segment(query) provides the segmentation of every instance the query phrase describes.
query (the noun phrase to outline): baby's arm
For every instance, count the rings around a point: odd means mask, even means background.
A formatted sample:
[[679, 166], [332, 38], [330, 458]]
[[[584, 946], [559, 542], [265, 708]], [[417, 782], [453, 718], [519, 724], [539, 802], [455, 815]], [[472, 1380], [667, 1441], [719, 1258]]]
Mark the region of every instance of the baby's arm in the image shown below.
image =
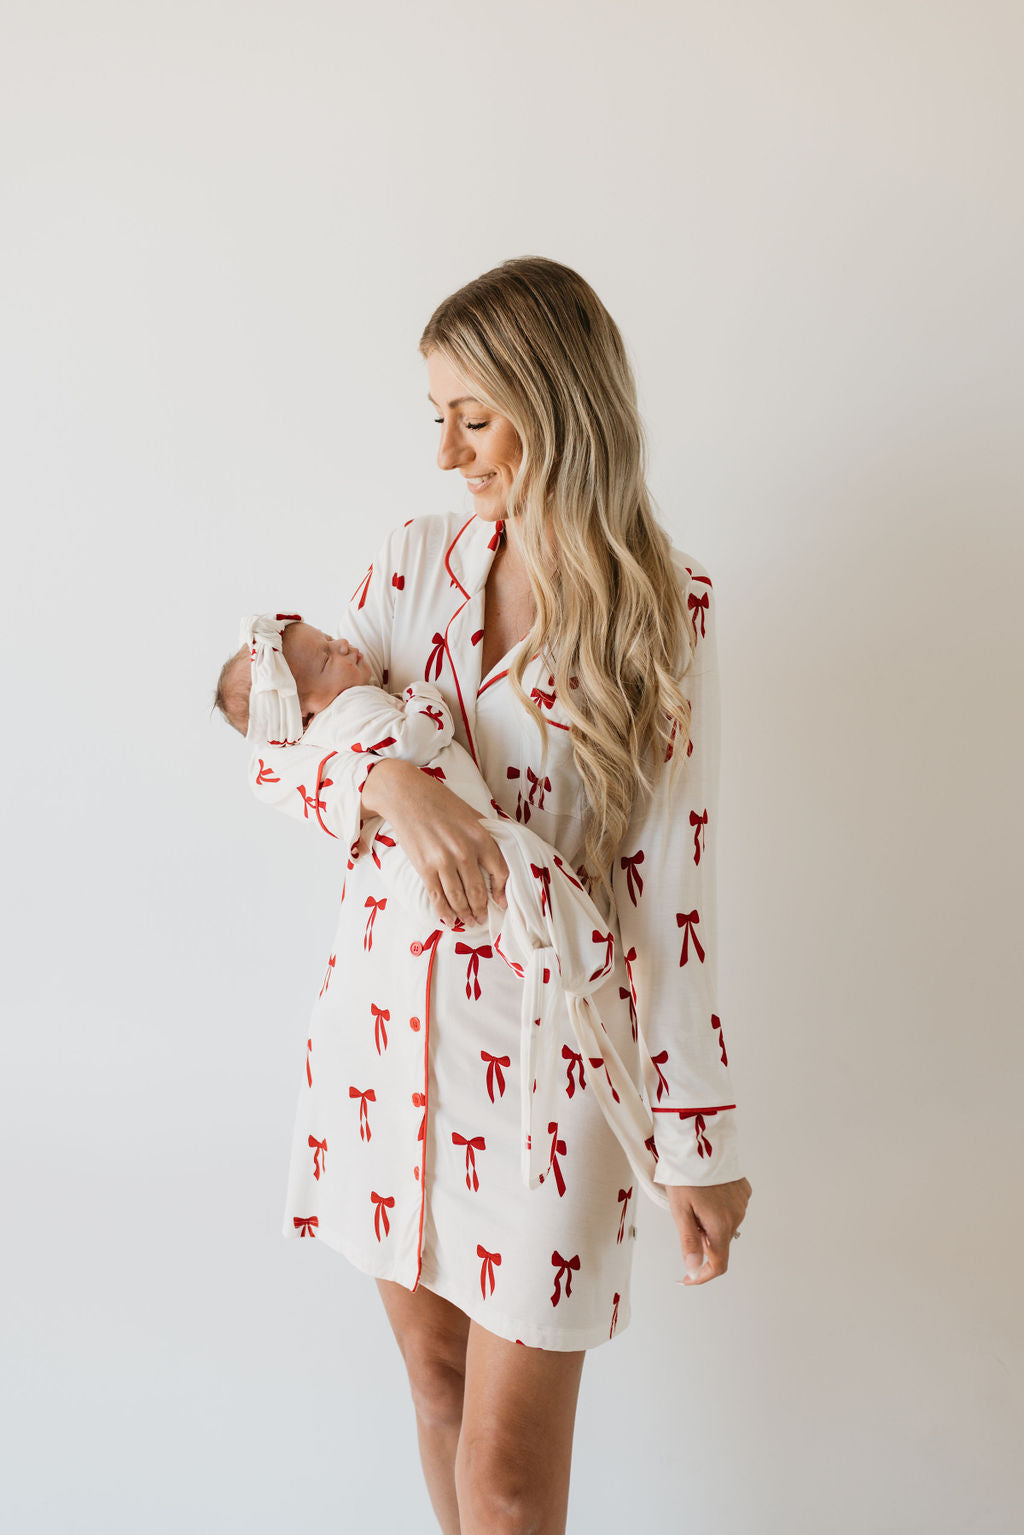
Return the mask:
[[453, 738], [453, 723], [450, 711], [439, 689], [427, 681], [414, 681], [400, 697], [374, 686], [359, 686], [348, 689], [311, 720], [302, 737], [304, 743], [377, 756], [398, 758], [423, 767]]

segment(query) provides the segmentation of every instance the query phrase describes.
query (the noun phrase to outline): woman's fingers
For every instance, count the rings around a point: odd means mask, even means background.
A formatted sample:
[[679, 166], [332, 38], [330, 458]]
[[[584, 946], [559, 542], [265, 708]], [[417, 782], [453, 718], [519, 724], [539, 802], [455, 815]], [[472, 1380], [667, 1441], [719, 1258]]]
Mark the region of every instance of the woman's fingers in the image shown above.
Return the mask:
[[487, 845], [479, 857], [479, 862], [490, 881], [490, 896], [503, 910], [508, 908], [505, 887], [509, 872], [507, 864], [496, 841], [489, 835]]

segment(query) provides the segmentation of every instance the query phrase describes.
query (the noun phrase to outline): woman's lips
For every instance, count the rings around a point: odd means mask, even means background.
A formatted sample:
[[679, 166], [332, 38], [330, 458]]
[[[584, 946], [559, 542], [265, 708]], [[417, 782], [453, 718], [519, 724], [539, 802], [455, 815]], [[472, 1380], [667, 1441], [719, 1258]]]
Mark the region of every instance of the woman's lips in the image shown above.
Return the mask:
[[475, 494], [480, 492], [488, 488], [495, 475], [494, 471], [481, 480], [467, 477], [466, 483], [471, 492]]

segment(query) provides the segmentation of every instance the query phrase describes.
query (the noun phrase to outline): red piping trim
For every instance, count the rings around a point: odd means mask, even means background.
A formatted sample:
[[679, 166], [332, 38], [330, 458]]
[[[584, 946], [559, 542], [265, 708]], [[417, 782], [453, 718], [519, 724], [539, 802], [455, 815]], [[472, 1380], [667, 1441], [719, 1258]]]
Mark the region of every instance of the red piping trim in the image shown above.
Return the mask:
[[337, 753], [332, 751], [322, 760], [318, 767], [317, 776], [314, 792], [314, 810], [321, 828], [331, 837], [337, 839], [337, 835], [330, 830], [325, 823], [319, 809], [320, 799], [320, 792], [323, 781], [324, 770], [327, 764]]
[[478, 768], [480, 766], [463, 698], [463, 694], [451, 650], [448, 644], [448, 631], [452, 623], [461, 613], [470, 600], [471, 594], [467, 592], [450, 566], [449, 557], [456, 544], [471, 523], [478, 520], [474, 515], [459, 529], [445, 553], [444, 564], [453, 582], [466, 599], [451, 616], [445, 629], [444, 640], [445, 649], [453, 675], [466, 734], [474, 762]]

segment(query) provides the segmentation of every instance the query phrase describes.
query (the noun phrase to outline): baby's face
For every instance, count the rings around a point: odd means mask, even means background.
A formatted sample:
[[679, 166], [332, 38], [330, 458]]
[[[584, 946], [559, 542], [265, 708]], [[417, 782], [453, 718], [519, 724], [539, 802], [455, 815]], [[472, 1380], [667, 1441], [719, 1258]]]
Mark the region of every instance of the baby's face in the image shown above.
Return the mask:
[[371, 667], [359, 651], [343, 638], [335, 639], [309, 624], [298, 622], [287, 625], [283, 632], [283, 649], [285, 659], [296, 683], [303, 718], [319, 712], [350, 686], [373, 684]]

